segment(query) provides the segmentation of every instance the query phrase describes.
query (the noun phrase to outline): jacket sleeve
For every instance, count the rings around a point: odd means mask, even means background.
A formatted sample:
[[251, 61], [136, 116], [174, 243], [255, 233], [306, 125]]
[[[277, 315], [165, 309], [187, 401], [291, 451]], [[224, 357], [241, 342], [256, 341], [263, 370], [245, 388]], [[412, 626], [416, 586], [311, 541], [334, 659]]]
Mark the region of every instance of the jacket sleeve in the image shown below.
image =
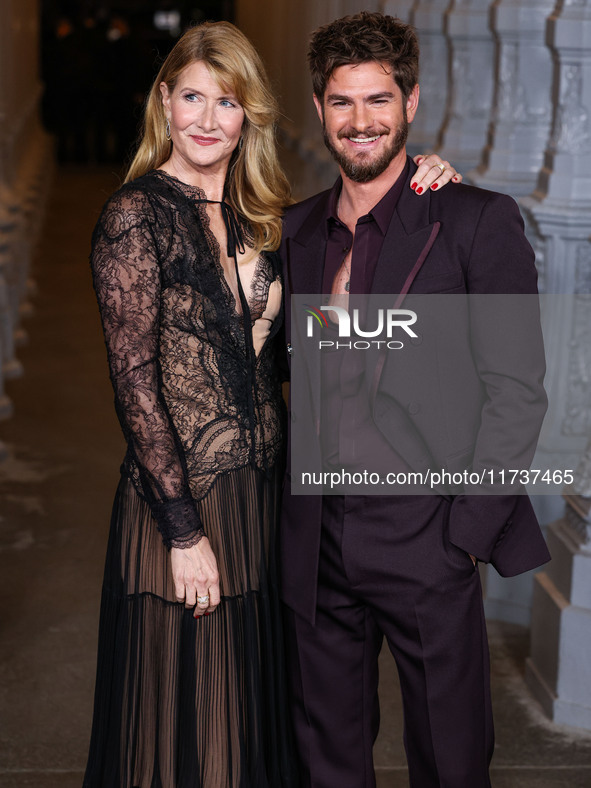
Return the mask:
[[523, 222], [516, 203], [504, 195], [492, 194], [483, 207], [475, 232], [467, 272], [468, 292], [470, 296], [470, 335], [475, 366], [486, 393], [470, 471], [492, 473], [490, 495], [483, 494], [483, 484], [473, 488], [465, 487], [465, 494], [457, 496], [453, 501], [450, 518], [450, 539], [454, 544], [484, 561], [494, 560], [495, 549], [505, 536], [520, 495], [524, 490], [509, 484], [510, 477], [506, 472], [504, 484], [500, 484], [502, 470], [529, 468], [535, 452], [537, 441], [547, 406], [547, 399], [543, 385], [545, 361], [537, 297], [537, 276], [533, 251], [523, 232]]

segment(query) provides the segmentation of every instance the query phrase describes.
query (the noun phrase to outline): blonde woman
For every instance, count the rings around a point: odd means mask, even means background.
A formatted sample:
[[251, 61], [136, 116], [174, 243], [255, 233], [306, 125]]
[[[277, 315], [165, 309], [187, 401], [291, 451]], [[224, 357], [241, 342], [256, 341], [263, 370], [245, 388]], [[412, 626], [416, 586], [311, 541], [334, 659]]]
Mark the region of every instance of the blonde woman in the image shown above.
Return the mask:
[[107, 202], [94, 233], [91, 263], [102, 318], [117, 412], [128, 445], [112, 515], [102, 599], [94, 722], [84, 788], [264, 788], [296, 785], [283, 676], [282, 638], [276, 581], [275, 535], [282, 470], [284, 414], [276, 356], [282, 312], [278, 258], [282, 211], [290, 201], [288, 185], [277, 161], [274, 133], [277, 112], [260, 59], [247, 39], [233, 25], [221, 22], [194, 27], [180, 39], [162, 67], [147, 101], [143, 137], [124, 186]]

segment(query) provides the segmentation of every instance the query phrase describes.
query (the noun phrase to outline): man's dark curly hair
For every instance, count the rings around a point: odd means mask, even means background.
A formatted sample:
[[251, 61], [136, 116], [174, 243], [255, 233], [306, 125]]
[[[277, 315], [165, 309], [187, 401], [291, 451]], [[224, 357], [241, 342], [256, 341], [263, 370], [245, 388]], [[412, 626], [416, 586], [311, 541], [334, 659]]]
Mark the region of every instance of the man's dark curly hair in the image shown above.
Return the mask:
[[318, 99], [322, 102], [328, 81], [336, 68], [345, 65], [354, 65], [367, 62], [384, 63], [388, 65], [405, 101], [418, 81], [419, 57], [419, 43], [414, 29], [397, 18], [372, 12], [363, 12], [344, 17], [319, 28], [312, 34], [308, 55], [314, 93]]

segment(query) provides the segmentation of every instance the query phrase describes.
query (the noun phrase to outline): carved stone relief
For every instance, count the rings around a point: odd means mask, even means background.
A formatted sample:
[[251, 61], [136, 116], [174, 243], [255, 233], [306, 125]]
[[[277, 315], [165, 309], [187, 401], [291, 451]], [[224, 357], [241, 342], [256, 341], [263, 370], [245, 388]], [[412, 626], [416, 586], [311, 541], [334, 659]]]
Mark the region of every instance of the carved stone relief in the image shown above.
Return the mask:
[[575, 281], [575, 293], [580, 294], [591, 294], [591, 242], [583, 242], [578, 245], [576, 256]]
[[591, 499], [591, 440], [590, 440], [577, 468], [575, 474], [575, 478], [572, 487], [572, 491], [576, 494], [584, 498]]
[[562, 433], [567, 436], [574, 436], [585, 437], [591, 435], [591, 295], [580, 293], [574, 297], [574, 307], [568, 369], [568, 377], [566, 413], [562, 426]]
[[454, 41], [452, 60], [452, 82], [450, 88], [451, 93], [450, 102], [452, 109], [451, 116], [459, 118], [467, 116], [477, 118], [487, 118], [490, 110], [490, 91], [483, 89], [480, 80], [475, 85], [475, 76], [470, 49]]
[[551, 148], [554, 152], [579, 153], [591, 153], [591, 125], [588, 110], [582, 102], [582, 69], [580, 65], [570, 65], [565, 68], [561, 88], [561, 100], [557, 110], [555, 127], [552, 137]]
[[518, 77], [519, 71], [519, 51], [516, 43], [506, 43], [501, 46], [498, 89], [498, 99], [495, 114], [495, 121], [501, 122], [511, 119], [516, 122], [527, 121], [529, 115], [528, 100], [523, 85]]

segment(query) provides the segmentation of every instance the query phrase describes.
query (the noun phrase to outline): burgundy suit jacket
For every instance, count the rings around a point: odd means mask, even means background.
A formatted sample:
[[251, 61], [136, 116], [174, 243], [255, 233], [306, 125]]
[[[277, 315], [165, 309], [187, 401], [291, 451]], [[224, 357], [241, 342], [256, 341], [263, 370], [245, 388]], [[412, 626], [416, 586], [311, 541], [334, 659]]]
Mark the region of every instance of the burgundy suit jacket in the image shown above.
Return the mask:
[[[372, 293], [431, 293], [522, 294], [538, 292], [534, 254], [523, 232], [523, 222], [515, 201], [508, 196], [459, 184], [418, 197], [408, 186], [417, 166], [410, 160], [410, 172], [383, 243], [373, 280]], [[460, 548], [491, 564], [504, 576], [512, 576], [542, 565], [550, 557], [529, 498], [525, 495], [480, 496], [459, 494], [452, 501], [449, 531], [451, 541]], [[292, 495], [288, 460], [280, 533], [283, 600], [299, 614], [313, 622], [315, 611], [322, 505], [322, 496]], [[281, 249], [285, 290], [286, 342], [291, 345], [291, 294], [321, 294], [326, 241], [326, 210], [330, 191], [326, 191], [290, 208], [285, 216]], [[399, 454], [414, 468], [413, 415], [395, 410], [386, 382], [377, 379], [373, 399], [374, 422]], [[539, 389], [520, 413], [515, 413], [516, 424], [524, 417], [541, 426], [546, 407], [541, 378], [535, 384]], [[469, 439], [474, 448], [486, 429], [486, 414], [467, 414]], [[426, 411], [435, 410], [432, 392], [421, 392]], [[465, 448], [466, 438], [464, 434], [461, 447], [447, 446], [447, 456], [453, 456], [456, 449]], [[420, 508], [422, 497], [415, 498]], [[474, 366], [475, 381], [479, 370]]]

